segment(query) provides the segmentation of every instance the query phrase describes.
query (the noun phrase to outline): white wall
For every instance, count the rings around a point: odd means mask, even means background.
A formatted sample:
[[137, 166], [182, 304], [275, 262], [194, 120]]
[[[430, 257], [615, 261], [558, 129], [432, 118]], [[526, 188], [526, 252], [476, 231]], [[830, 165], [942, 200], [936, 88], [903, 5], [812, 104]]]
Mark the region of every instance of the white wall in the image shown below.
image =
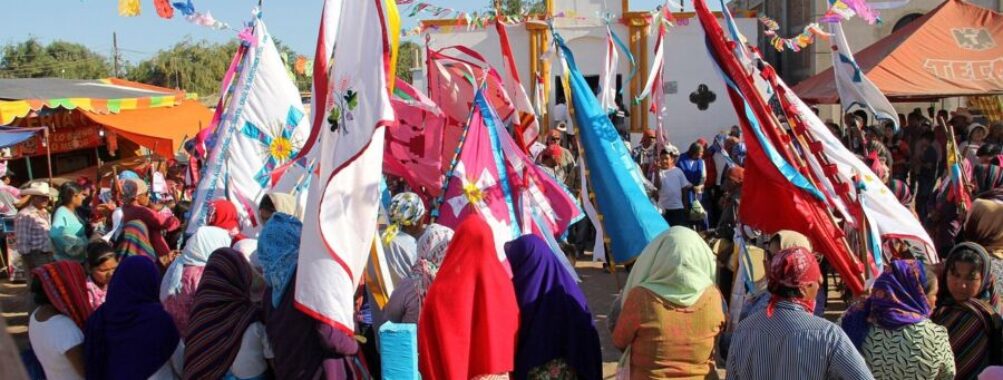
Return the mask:
[[[709, 142], [718, 131], [730, 129], [731, 125], [737, 125], [738, 120], [722, 79], [715, 69], [706, 49], [703, 30], [695, 18], [689, 20], [689, 25], [678, 25], [668, 31], [665, 51], [665, 66], [663, 72], [664, 82], [667, 88], [675, 85], [678, 90], [675, 94], [666, 93], [666, 110], [663, 117], [670, 139], [674, 145], [684, 150], [699, 137], [706, 137]], [[690, 99], [691, 93], [695, 92], [700, 84], [705, 84], [716, 96], [716, 100], [703, 112]], [[748, 18], [735, 19], [739, 29], [749, 41], [758, 41], [758, 29], [757, 20]], [[649, 125], [654, 126], [656, 121], [654, 115], [649, 114]], [[654, 49], [655, 38], [650, 41]]]

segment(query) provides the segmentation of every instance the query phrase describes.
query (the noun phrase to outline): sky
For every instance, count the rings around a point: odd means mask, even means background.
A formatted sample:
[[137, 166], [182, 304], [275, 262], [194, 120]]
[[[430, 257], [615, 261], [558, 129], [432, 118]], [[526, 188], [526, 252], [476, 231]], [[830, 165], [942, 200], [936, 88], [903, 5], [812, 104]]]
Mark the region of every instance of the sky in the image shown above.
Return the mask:
[[[157, 17], [152, 0], [142, 0], [142, 14], [137, 17], [118, 17], [116, 0], [0, 0], [5, 16], [0, 28], [0, 45], [15, 43], [34, 37], [45, 43], [59, 40], [80, 43], [104, 55], [111, 56], [113, 31], [117, 33], [119, 50], [125, 60], [134, 64], [187, 38], [217, 42], [225, 42], [235, 37], [236, 33], [228, 30], [216, 31], [189, 23], [175, 11], [175, 19], [167, 20]], [[311, 56], [315, 45], [322, 0], [263, 0], [263, 16], [272, 34], [299, 54]], [[193, 0], [199, 12], [209, 11], [217, 19], [236, 29], [250, 18], [250, 10], [257, 5], [257, 0]], [[491, 4], [491, 0], [422, 0], [434, 5], [464, 11], [479, 11]], [[632, 10], [652, 9], [662, 1], [656, 0], [633, 0]], [[417, 20], [404, 17], [402, 25], [406, 30], [418, 24]], [[408, 8], [403, 7], [400, 12], [405, 16]]]

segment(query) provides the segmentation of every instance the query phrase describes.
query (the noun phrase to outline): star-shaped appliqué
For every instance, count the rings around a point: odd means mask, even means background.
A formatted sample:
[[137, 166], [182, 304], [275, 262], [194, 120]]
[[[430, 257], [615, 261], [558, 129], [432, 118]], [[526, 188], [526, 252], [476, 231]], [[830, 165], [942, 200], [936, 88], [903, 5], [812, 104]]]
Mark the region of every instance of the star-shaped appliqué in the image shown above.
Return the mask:
[[[247, 121], [241, 131], [243, 135], [256, 141], [262, 146], [265, 164], [253, 178], [264, 188], [270, 187], [272, 171], [279, 165], [291, 159], [297, 155], [302, 147], [302, 142], [297, 140], [293, 135], [296, 128], [304, 116], [303, 112], [293, 106], [289, 107], [285, 121], [277, 121], [261, 127]], [[296, 162], [299, 166], [305, 166], [305, 160], [301, 159]]]

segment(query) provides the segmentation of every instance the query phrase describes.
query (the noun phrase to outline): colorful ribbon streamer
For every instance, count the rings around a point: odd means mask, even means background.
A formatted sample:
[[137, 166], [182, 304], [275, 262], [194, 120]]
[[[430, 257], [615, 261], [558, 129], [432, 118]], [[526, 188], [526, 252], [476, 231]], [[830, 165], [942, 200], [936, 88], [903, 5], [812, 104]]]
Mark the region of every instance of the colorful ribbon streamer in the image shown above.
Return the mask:
[[770, 45], [779, 52], [789, 49], [794, 52], [798, 52], [814, 43], [817, 36], [827, 40], [831, 35], [821, 29], [818, 23], [812, 23], [806, 26], [801, 33], [794, 37], [790, 38], [781, 37], [778, 33], [780, 28], [777, 22], [765, 16], [761, 16], [760, 21], [765, 27], [764, 35], [770, 38]]

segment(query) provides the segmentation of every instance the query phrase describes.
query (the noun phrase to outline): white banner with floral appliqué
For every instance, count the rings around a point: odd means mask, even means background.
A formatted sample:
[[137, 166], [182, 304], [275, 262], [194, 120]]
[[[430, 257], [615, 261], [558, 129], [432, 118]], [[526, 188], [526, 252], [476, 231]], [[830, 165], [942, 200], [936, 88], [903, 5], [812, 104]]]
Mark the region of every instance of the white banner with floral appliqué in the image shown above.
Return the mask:
[[[257, 205], [268, 191], [292, 192], [296, 181], [278, 181], [278, 187], [271, 171], [298, 155], [309, 134], [309, 125], [297, 87], [289, 78], [276, 46], [263, 21], [256, 16], [251, 37], [242, 42], [251, 45], [243, 61], [221, 121], [215, 130], [202, 179], [197, 188], [187, 232], [192, 233], [200, 226], [205, 225], [210, 214], [209, 203], [215, 199], [225, 198], [233, 203], [241, 216], [242, 232], [251, 235], [260, 222], [257, 213]], [[301, 162], [297, 166], [305, 166], [306, 159]]]

